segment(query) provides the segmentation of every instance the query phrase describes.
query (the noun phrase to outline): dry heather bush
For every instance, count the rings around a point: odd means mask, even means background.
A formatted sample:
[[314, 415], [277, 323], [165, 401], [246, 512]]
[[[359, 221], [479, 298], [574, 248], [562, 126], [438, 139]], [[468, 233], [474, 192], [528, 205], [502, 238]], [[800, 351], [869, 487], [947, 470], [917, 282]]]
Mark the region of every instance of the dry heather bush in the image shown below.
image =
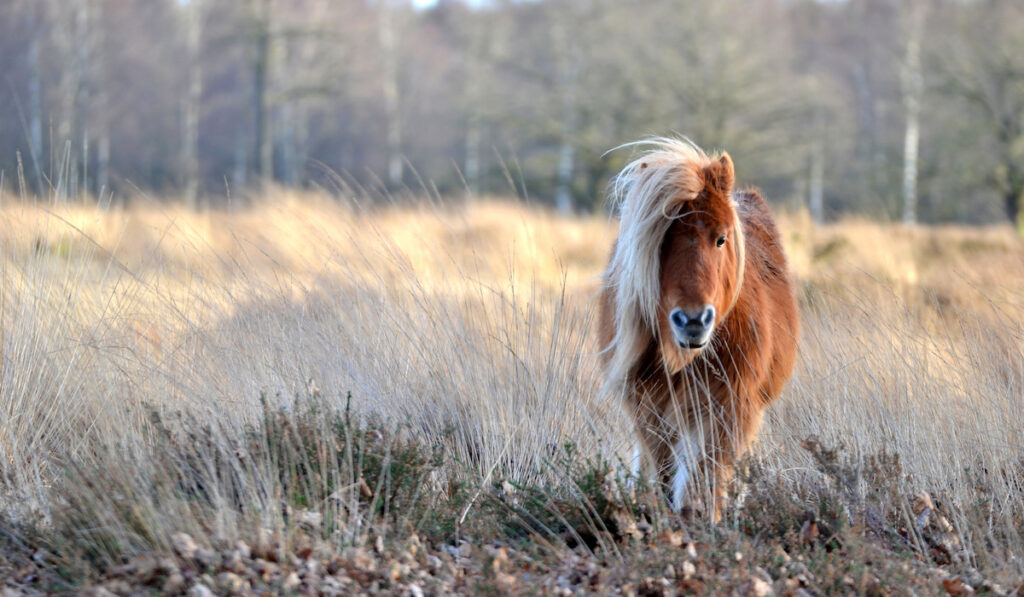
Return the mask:
[[[506, 480], [518, 488], [583, 482], [553, 465], [568, 445], [587, 462], [615, 463], [631, 449], [631, 431], [618, 405], [601, 400], [592, 331], [592, 298], [615, 228], [606, 218], [563, 219], [541, 210], [495, 201], [460, 206], [365, 209], [356, 204], [281, 193], [246, 208], [192, 214], [175, 207], [141, 204], [122, 209], [6, 203], [0, 210], [3, 259], [0, 334], [4, 355], [0, 381], [0, 480], [6, 516], [24, 525], [71, 529], [78, 549], [108, 564], [125, 553], [167, 547], [173, 530], [210, 535], [226, 541], [261, 527], [282, 528], [292, 507], [324, 512], [337, 541], [357, 541], [372, 525], [425, 524], [414, 506], [449, 498], [449, 523], [483, 510], [482, 490]], [[1022, 444], [1024, 248], [1005, 230], [915, 230], [857, 222], [815, 230], [800, 216], [782, 222], [801, 292], [804, 327], [798, 372], [773, 410], [749, 463], [752, 508], [778, 502], [779, 511], [815, 510], [825, 498], [833, 500], [838, 521], [892, 530], [907, 527], [912, 495], [927, 490], [956, 528], [969, 563], [1021, 570]], [[417, 496], [405, 505], [409, 517], [383, 518], [376, 498], [345, 502], [367, 477], [379, 480], [368, 495], [386, 497], [393, 478], [353, 461], [353, 443], [377, 448], [377, 462], [408, 462]], [[843, 446], [829, 461], [800, 446], [813, 435], [826, 447]], [[424, 447], [425, 457], [393, 457], [409, 442]], [[583, 507], [580, 519], [601, 527], [602, 514]], [[567, 493], [593, 502], [591, 485]], [[356, 413], [352, 428], [339, 425], [341, 413]], [[377, 445], [375, 433], [395, 439]]]

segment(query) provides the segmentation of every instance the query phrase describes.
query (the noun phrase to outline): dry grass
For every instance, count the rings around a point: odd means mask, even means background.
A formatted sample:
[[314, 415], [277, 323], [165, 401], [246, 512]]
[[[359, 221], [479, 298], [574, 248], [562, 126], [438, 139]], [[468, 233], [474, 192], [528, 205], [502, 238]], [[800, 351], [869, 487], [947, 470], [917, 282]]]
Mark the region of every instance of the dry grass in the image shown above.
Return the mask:
[[[360, 542], [380, 519], [374, 507], [335, 495], [360, 480], [359, 466], [330, 465], [311, 478], [304, 451], [342, 451], [331, 429], [315, 427], [292, 456], [282, 457], [265, 433], [267, 412], [299, 413], [311, 397], [326, 411], [359, 413], [360, 426], [372, 419], [441, 457], [441, 465], [421, 480], [428, 503], [461, 487], [458, 517], [471, 519], [488, 487], [507, 479], [519, 486], [558, 483], [549, 461], [568, 443], [585, 458], [625, 456], [632, 440], [619, 406], [601, 400], [592, 336], [593, 294], [614, 234], [614, 223], [600, 217], [569, 219], [509, 202], [489, 201], [460, 206], [365, 209], [356, 203], [280, 192], [250, 207], [193, 214], [173, 206], [145, 204], [114, 210], [6, 202], [0, 208], [3, 262], [0, 304], [0, 497], [7, 518], [25, 529], [62, 536], [93, 560], [111, 566], [130, 553], [169, 548], [170, 533], [181, 530], [223, 541], [286, 525], [281, 503], [301, 494], [301, 506], [326, 513], [337, 542]], [[1021, 575], [1024, 454], [1024, 247], [1008, 229], [910, 229], [857, 221], [815, 229], [801, 215], [782, 218], [795, 276], [800, 281], [804, 328], [798, 372], [773, 410], [749, 464], [755, 495], [768, 487], [810, 509], [831, 491], [849, 523], [908, 531], [907, 542], [914, 548], [911, 495], [927, 490], [957, 529], [965, 565], [1009, 575]], [[799, 443], [813, 435], [842, 451], [825, 465]], [[294, 476], [282, 474], [282, 462], [296, 462]], [[178, 441], [193, 446], [175, 457]]]

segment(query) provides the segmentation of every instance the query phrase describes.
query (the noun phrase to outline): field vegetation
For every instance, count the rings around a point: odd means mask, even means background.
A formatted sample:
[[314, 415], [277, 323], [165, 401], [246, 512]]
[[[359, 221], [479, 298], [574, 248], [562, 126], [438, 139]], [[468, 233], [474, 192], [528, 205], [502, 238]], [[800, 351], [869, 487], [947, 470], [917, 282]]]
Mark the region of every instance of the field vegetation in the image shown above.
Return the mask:
[[797, 372], [771, 413], [736, 488], [736, 505], [717, 528], [698, 514], [677, 518], [644, 480], [628, 484], [623, 464], [633, 446], [630, 425], [619, 405], [601, 397], [593, 328], [595, 289], [616, 228], [608, 216], [569, 217], [506, 199], [367, 207], [361, 201], [278, 190], [257, 201], [201, 212], [146, 201], [113, 208], [2, 198], [0, 302], [0, 573], [9, 591], [214, 592], [424, 593], [731, 592], [759, 594], [1011, 592], [1024, 575], [1024, 439], [1024, 246], [1010, 228], [919, 228], [852, 220], [816, 227], [805, 213], [783, 214], [781, 222], [799, 292], [804, 327]]
[[[720, 0], [483, 2], [462, 0], [5, 0], [0, 3], [0, 440], [0, 597], [19, 593], [168, 594], [785, 594], [1024, 594], [1024, 53], [1024, 4], [1018, 0]], [[729, 150], [740, 182], [762, 188], [779, 215], [804, 323], [796, 371], [740, 471], [723, 524], [710, 525], [698, 506], [677, 517], [647, 480], [627, 478], [633, 431], [621, 405], [600, 392], [593, 300], [617, 227], [601, 191], [630, 158], [629, 142], [651, 135], [688, 136], [708, 151]]]

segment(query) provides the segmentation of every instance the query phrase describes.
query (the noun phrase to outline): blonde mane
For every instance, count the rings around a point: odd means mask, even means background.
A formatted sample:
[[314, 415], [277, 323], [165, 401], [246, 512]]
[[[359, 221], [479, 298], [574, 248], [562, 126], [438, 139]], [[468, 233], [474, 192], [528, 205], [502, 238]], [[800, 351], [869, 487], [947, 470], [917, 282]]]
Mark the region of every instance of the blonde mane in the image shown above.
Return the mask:
[[[688, 139], [658, 137], [627, 144], [621, 147], [639, 146], [647, 148], [618, 174], [610, 184], [610, 195], [613, 206], [618, 208], [620, 219], [619, 234], [608, 267], [603, 276], [603, 287], [611, 292], [614, 317], [614, 336], [604, 351], [610, 353], [605, 390], [611, 390], [627, 381], [632, 369], [650, 342], [659, 333], [658, 316], [661, 289], [660, 272], [661, 245], [673, 220], [684, 215], [683, 204], [695, 200], [705, 185], [703, 171], [713, 160]], [[735, 217], [734, 232], [737, 269], [737, 282], [730, 310], [740, 296], [745, 266], [745, 245], [740, 217], [734, 198], [733, 209]]]

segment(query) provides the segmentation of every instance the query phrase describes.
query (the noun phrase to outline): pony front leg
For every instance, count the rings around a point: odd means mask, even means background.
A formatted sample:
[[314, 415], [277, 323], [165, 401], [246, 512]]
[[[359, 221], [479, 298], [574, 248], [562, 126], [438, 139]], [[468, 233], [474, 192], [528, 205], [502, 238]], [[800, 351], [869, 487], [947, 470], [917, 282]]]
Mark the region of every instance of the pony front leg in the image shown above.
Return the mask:
[[643, 465], [643, 449], [638, 441], [634, 441], [630, 469], [632, 480], [638, 479], [642, 471]]
[[676, 459], [675, 454], [675, 446], [678, 435], [671, 427], [663, 423], [660, 416], [638, 416], [636, 422], [636, 431], [639, 441], [636, 448], [642, 447], [639, 458], [634, 461], [639, 463], [638, 469], [643, 470], [643, 451], [647, 454], [653, 462], [656, 468], [652, 477], [658, 481], [670, 503], [673, 502], [674, 494], [673, 490]]
[[638, 482], [646, 467], [644, 465], [645, 457], [643, 447], [638, 439], [634, 439], [630, 458], [628, 471], [623, 469], [626, 467], [620, 467], [620, 474], [624, 476], [625, 480], [625, 485], [630, 494], [634, 493]]
[[701, 443], [692, 430], [686, 430], [680, 434], [673, 448], [673, 464], [674, 470], [672, 478], [671, 509], [676, 512], [681, 512], [686, 502], [688, 485], [699, 468], [699, 464], [702, 458], [703, 450]]
[[762, 421], [764, 409], [751, 406], [747, 409], [739, 409], [732, 423], [721, 426], [715, 436], [715, 444], [709, 447], [704, 469], [711, 477], [713, 499], [713, 523], [719, 523], [728, 498], [729, 486], [735, 476], [735, 466], [740, 457], [746, 452], [757, 433]]

